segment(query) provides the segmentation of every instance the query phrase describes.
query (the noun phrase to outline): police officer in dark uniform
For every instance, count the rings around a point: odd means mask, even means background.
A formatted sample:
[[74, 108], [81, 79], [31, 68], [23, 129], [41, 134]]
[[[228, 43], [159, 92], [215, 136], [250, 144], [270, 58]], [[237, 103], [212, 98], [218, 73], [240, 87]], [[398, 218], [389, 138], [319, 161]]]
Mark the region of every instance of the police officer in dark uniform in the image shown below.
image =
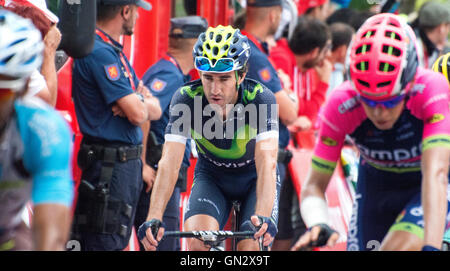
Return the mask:
[[161, 114], [158, 100], [151, 95], [149, 91], [138, 78], [122, 50], [122, 45], [118, 42], [121, 35], [133, 35], [139, 6], [149, 11], [151, 5], [145, 1], [135, 0], [98, 0], [96, 37], [93, 50], [88, 56], [75, 60], [73, 70], [73, 98], [77, 117], [83, 137], [78, 156], [78, 163], [82, 171], [82, 179], [79, 189], [79, 195], [75, 213], [73, 228], [73, 238], [80, 241], [82, 250], [123, 250], [128, 244], [133, 224], [137, 203], [142, 186], [142, 129], [149, 120], [158, 119]]
[[[175, 91], [191, 80], [189, 73], [194, 67], [192, 51], [199, 35], [207, 29], [208, 25], [204, 18], [197, 16], [189, 16], [187, 17], [171, 18], [171, 25], [169, 35], [169, 46], [168, 51], [161, 59], [148, 69], [143, 77], [143, 82], [150, 90], [153, 96], [158, 98], [163, 112], [161, 118], [151, 122], [150, 131], [147, 142], [146, 161], [156, 172], [158, 163], [161, 157], [165, 129], [169, 121], [169, 105]], [[189, 166], [190, 148], [190, 143], [188, 140], [176, 187], [166, 208], [163, 219], [166, 226], [166, 230], [179, 230], [180, 216], [179, 201], [180, 203], [180, 192], [186, 191], [187, 177], [187, 170]], [[135, 220], [135, 228], [137, 228], [146, 221], [150, 200], [150, 194], [151, 186], [146, 184], [141, 193]], [[158, 250], [169, 251], [180, 250], [178, 239], [172, 238], [167, 238], [158, 245]], [[140, 243], [141, 250], [145, 250], [142, 244]]]
[[279, 108], [280, 125], [279, 126], [279, 144], [278, 165], [281, 180], [284, 180], [286, 173], [286, 167], [290, 160], [291, 154], [286, 148], [289, 141], [289, 132], [286, 126], [294, 122], [297, 117], [297, 102], [292, 100], [289, 96], [287, 91], [284, 91], [274, 66], [268, 56], [269, 50], [267, 40], [275, 34], [278, 28], [282, 10], [281, 4], [282, 0], [248, 0], [246, 12], [247, 17], [245, 27], [242, 33], [248, 37], [252, 53], [249, 59], [249, 69], [247, 77], [261, 82], [275, 94]]

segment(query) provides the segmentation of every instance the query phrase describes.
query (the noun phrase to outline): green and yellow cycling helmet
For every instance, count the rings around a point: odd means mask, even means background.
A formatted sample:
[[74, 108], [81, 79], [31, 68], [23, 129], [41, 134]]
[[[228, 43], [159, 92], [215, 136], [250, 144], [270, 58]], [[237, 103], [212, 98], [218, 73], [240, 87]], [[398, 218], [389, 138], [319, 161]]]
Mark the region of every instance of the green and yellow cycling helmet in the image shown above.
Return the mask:
[[220, 73], [233, 71], [237, 71], [245, 67], [250, 55], [250, 46], [247, 37], [241, 34], [240, 30], [232, 27], [220, 25], [216, 27], [209, 27], [206, 32], [201, 33], [193, 49], [193, 54], [195, 66], [197, 70], [205, 72], [213, 72]]
[[447, 53], [447, 54], [440, 56], [435, 62], [432, 67], [432, 70], [436, 72], [442, 73], [446, 78], [450, 85], [450, 53]]

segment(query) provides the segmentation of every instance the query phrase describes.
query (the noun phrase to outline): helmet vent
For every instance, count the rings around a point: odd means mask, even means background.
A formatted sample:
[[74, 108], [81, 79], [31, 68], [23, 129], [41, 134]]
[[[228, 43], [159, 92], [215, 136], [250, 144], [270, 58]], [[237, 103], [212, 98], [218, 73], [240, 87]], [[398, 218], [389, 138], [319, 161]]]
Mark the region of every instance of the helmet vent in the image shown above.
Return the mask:
[[231, 54], [235, 54], [236, 52], [236, 48], [232, 48], [230, 52]]
[[385, 33], [385, 37], [389, 37], [393, 39], [399, 40], [400, 41], [402, 40], [400, 36], [400, 35], [397, 34], [397, 33], [390, 31], [386, 31]]
[[377, 84], [377, 87], [380, 88], [387, 86], [389, 86], [391, 83], [391, 81], [385, 81], [387, 82], [382, 82]]
[[368, 88], [370, 88], [370, 84], [367, 82], [363, 81], [359, 79], [358, 78], [358, 83]]
[[214, 56], [217, 56], [219, 52], [219, 49], [216, 45], [214, 48], [213, 46], [212, 52]]
[[209, 34], [209, 39], [212, 40], [214, 36], [214, 34], [215, 33], [211, 32]]
[[232, 35], [231, 33], [228, 33], [226, 37], [226, 40], [230, 39]]
[[362, 61], [356, 64], [356, 68], [360, 71], [367, 71], [369, 68], [369, 62], [367, 61]]
[[30, 58], [24, 63], [27, 65], [33, 62], [36, 58], [36, 56], [34, 56]]
[[395, 70], [395, 66], [386, 62], [380, 62], [378, 69], [379, 71], [386, 72], [391, 72]]
[[400, 26], [397, 20], [392, 20], [392, 18], [391, 18], [388, 23], [388, 25], [397, 27], [401, 27]]
[[239, 43], [237, 42], [239, 41], [238, 37], [235, 37], [233, 40], [233, 44]]
[[1, 64], [5, 64], [9, 62], [14, 55], [13, 54], [9, 56], [5, 58], [3, 58], [0, 62]]
[[387, 54], [389, 55], [393, 55], [398, 57], [401, 56], [401, 50], [395, 47], [387, 45], [383, 45], [382, 52]]
[[369, 52], [370, 52], [371, 48], [371, 44], [363, 44], [363, 45], [357, 48], [355, 53], [357, 54], [355, 55], [358, 55], [362, 53], [363, 54]]
[[216, 41], [217, 43], [221, 42], [222, 38], [222, 35], [220, 34], [216, 36]]
[[376, 30], [368, 30], [368, 31], [364, 33], [361, 37], [368, 38], [374, 36], [376, 32]]

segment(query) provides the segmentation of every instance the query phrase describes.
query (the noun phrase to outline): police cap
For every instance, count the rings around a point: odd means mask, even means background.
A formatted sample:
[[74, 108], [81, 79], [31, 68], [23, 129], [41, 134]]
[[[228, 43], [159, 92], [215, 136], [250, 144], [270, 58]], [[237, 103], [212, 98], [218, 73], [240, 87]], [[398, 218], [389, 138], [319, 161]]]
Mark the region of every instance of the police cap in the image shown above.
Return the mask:
[[133, 4], [138, 6], [146, 10], [151, 10], [152, 8], [151, 4], [149, 2], [142, 0], [100, 0], [98, 3], [106, 5], [126, 5]]
[[247, 6], [254, 7], [264, 7], [277, 6], [281, 6], [282, 4], [282, 0], [247, 0]]
[[170, 20], [171, 25], [170, 26], [169, 36], [175, 38], [198, 38], [199, 35], [207, 30], [208, 25], [207, 21], [203, 17], [197, 16], [189, 16], [185, 17], [177, 17]]

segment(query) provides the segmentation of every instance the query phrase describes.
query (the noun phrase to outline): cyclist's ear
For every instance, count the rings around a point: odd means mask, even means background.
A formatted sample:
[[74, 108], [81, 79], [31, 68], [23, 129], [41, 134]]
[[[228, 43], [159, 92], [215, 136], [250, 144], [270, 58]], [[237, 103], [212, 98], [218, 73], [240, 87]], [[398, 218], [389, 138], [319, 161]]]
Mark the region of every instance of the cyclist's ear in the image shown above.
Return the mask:
[[238, 84], [241, 84], [245, 78], [247, 74], [247, 72], [246, 72], [242, 74], [239, 74], [239, 79]]

